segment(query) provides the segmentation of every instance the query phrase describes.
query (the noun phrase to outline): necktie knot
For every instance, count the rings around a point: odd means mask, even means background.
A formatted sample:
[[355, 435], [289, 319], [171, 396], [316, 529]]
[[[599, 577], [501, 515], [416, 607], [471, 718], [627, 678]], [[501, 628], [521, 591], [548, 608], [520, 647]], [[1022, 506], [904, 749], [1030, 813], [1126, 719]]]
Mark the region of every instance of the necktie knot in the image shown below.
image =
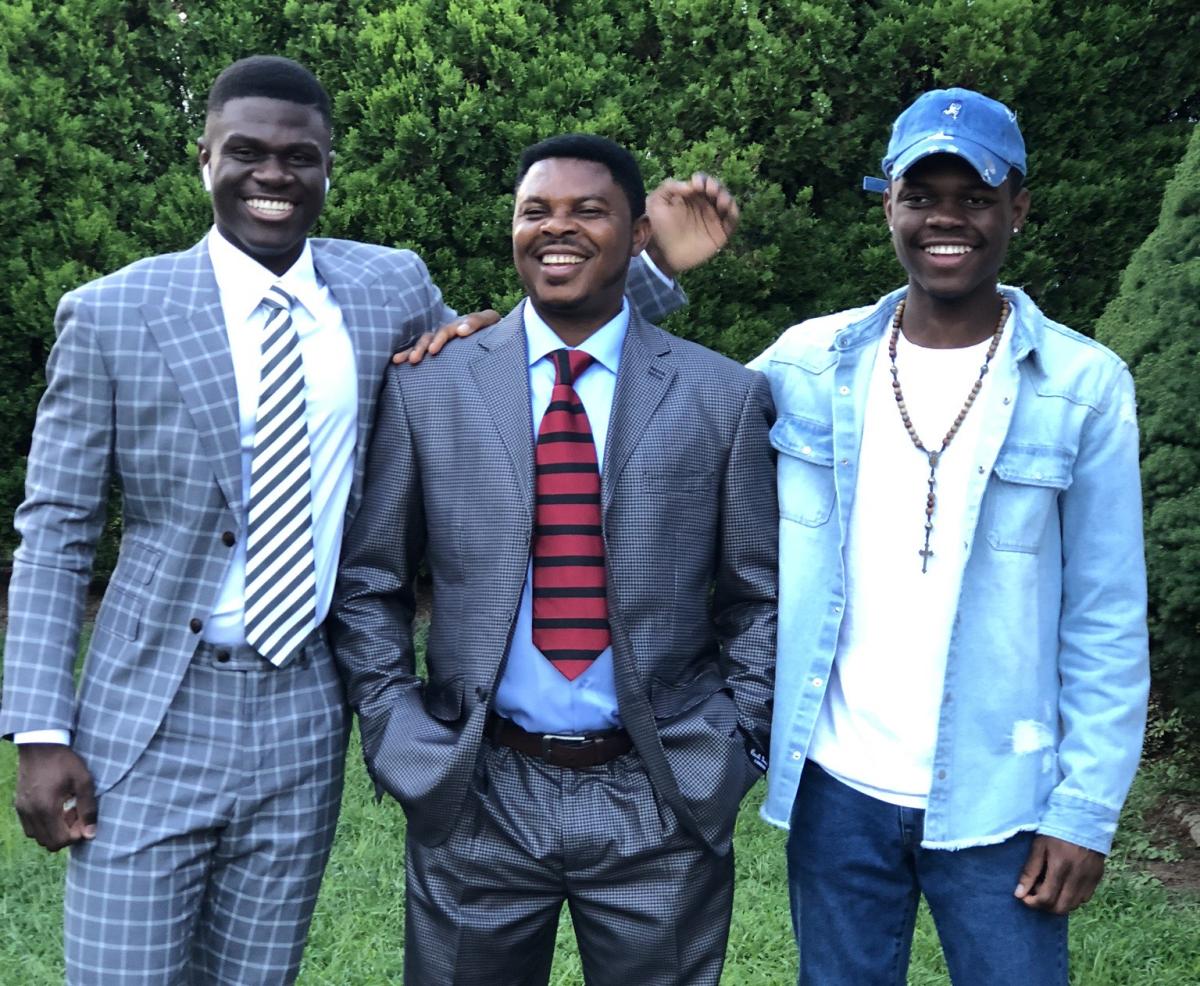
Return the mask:
[[282, 310], [290, 312], [291, 308], [295, 303], [295, 298], [285, 291], [278, 285], [273, 285], [264, 297], [262, 303], [263, 305], [272, 310]]
[[555, 350], [551, 354], [555, 368], [555, 386], [564, 385], [573, 387], [575, 380], [595, 361], [593, 356], [581, 350], [564, 349]]

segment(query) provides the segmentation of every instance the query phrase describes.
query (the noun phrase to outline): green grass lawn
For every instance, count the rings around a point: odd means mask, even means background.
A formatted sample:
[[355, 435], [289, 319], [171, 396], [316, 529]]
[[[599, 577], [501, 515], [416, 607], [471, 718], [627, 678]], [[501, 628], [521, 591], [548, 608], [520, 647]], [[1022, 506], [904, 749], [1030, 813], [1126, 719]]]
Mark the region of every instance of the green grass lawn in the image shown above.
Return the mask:
[[[1094, 900], [1071, 919], [1072, 983], [1087, 986], [1193, 986], [1200, 984], [1200, 895], [1170, 893], [1137, 866], [1140, 859], [1171, 857], [1151, 844], [1142, 816], [1166, 787], [1180, 784], [1177, 767], [1162, 762], [1143, 769], [1135, 786], [1107, 876]], [[404, 821], [399, 806], [389, 800], [375, 805], [355, 738], [350, 751], [346, 792], [338, 834], [314, 920], [300, 983], [306, 986], [370, 986], [400, 982], [403, 956]], [[737, 886], [724, 986], [782, 986], [795, 982], [795, 953], [788, 916], [782, 833], [768, 827], [756, 817], [764, 788], [760, 783], [744, 803], [736, 834]], [[14, 814], [0, 809], [0, 982], [17, 986], [48, 986], [62, 982], [61, 923], [63, 856], [47, 854], [24, 837]], [[918, 922], [909, 982], [923, 986], [948, 982], [931, 920], [923, 909]], [[552, 982], [558, 986], [576, 986], [583, 983], [577, 953], [564, 912]], [[16, 757], [11, 743], [0, 743], [0, 803], [10, 804]]]

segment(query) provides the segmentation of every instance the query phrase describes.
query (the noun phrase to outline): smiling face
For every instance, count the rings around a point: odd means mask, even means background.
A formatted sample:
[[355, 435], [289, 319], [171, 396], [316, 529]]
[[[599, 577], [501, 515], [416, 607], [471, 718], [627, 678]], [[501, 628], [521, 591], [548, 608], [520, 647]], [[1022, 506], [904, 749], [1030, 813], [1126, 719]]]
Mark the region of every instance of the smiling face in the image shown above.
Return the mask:
[[539, 315], [572, 346], [613, 318], [622, 307], [626, 274], [631, 258], [643, 249], [649, 237], [649, 220], [644, 216], [633, 219], [627, 198], [606, 166], [590, 160], [550, 157], [532, 164], [517, 188], [512, 227], [513, 258], [518, 274]]
[[883, 201], [898, 259], [909, 275], [910, 293], [920, 292], [941, 303], [967, 303], [994, 296], [998, 275], [1015, 227], [1023, 226], [1029, 205], [1028, 190], [1022, 189], [1014, 196], [1007, 181], [996, 189], [986, 184], [967, 162], [953, 154], [935, 154], [916, 163], [900, 178], [891, 183]]
[[316, 108], [273, 98], [245, 97], [229, 100], [219, 111], [208, 114], [204, 136], [199, 140], [199, 162], [210, 169], [212, 203], [216, 228], [233, 244], [276, 274], [283, 274], [302, 252], [305, 238], [319, 216], [325, 199], [325, 180], [332, 168], [331, 133]]

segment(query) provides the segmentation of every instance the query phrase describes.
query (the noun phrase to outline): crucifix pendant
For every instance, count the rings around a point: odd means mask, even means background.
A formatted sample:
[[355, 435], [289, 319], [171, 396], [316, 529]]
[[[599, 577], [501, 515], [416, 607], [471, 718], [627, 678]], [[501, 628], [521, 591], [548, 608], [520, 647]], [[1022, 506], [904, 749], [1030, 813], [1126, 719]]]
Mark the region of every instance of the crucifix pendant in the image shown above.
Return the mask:
[[928, 452], [928, 458], [930, 469], [926, 509], [925, 538], [924, 547], [918, 552], [922, 559], [922, 574], [926, 574], [929, 560], [934, 554], [930, 546], [932, 527], [932, 519], [936, 506], [936, 470], [939, 458], [939, 452]]

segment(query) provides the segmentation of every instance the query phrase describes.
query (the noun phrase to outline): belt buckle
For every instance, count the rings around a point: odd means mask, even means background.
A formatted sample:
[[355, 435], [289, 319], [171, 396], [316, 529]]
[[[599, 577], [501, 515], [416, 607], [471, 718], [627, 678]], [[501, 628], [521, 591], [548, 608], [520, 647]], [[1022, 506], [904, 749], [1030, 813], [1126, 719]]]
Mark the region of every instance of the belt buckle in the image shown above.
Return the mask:
[[592, 738], [584, 735], [542, 734], [540, 742], [541, 755], [543, 759], [550, 760], [554, 755], [552, 744], [557, 744], [561, 746], [566, 746], [569, 750], [576, 751], [584, 749], [592, 742]]

